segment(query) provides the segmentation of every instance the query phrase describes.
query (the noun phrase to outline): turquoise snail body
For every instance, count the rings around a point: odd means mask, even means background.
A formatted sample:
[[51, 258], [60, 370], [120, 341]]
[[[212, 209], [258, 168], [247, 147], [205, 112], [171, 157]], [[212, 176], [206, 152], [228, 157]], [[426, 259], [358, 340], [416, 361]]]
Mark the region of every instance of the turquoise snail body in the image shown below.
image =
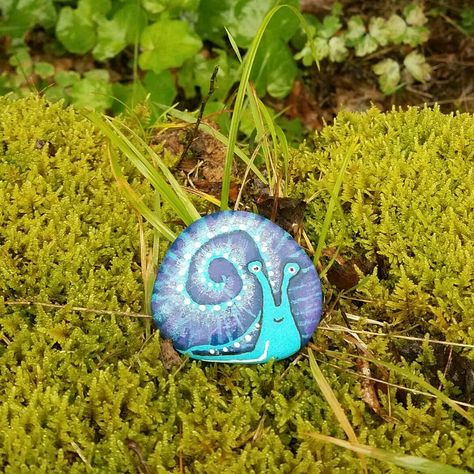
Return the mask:
[[301, 247], [282, 229], [261, 216], [241, 211], [224, 211], [206, 216], [195, 222], [181, 233], [166, 254], [156, 278], [152, 299], [153, 318], [163, 336], [172, 340], [177, 350], [193, 358], [205, 361], [235, 363], [262, 363], [272, 359], [280, 360], [293, 355], [308, 341], [317, 325], [321, 314], [322, 298], [320, 283], [312, 262]]

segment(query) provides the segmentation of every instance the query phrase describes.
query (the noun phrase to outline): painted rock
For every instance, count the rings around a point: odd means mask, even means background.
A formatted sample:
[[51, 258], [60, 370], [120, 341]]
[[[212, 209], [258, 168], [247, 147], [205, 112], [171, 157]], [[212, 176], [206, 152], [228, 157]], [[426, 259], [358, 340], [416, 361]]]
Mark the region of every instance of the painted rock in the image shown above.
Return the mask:
[[152, 298], [153, 318], [163, 337], [171, 339], [179, 352], [199, 360], [233, 363], [263, 363], [273, 358], [279, 360], [291, 356], [307, 343], [319, 322], [322, 308], [322, 297], [320, 281], [312, 263], [304, 251], [288, 233], [270, 221], [258, 215], [241, 211], [223, 211], [208, 215], [194, 222], [182, 232], [168, 250], [160, 267], [155, 283]]

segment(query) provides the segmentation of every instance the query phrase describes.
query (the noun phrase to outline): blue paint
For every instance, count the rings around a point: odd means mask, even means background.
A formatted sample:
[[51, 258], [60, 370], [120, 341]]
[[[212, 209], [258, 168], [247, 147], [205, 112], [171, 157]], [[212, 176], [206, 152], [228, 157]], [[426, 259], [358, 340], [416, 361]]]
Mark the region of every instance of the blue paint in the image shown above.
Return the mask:
[[[206, 345], [192, 347], [183, 353], [194, 358], [205, 361], [257, 363], [265, 361], [272, 357], [278, 360], [291, 356], [301, 348], [301, 337], [292, 314], [288, 298], [287, 290], [290, 279], [298, 273], [301, 267], [296, 263], [286, 263], [282, 288], [282, 301], [280, 305], [275, 304], [274, 298], [268, 280], [262, 272], [262, 262], [254, 261], [248, 264], [248, 270], [254, 274], [262, 288], [263, 294], [263, 304], [262, 311], [254, 324], [241, 337], [236, 340], [220, 346]], [[225, 352], [235, 351], [236, 347], [240, 348], [244, 342], [251, 341], [254, 337], [256, 339], [255, 346], [251, 351], [229, 355]], [[253, 334], [257, 328], [257, 333]]]
[[154, 319], [163, 336], [172, 340], [177, 350], [193, 358], [208, 361], [235, 363], [256, 363], [289, 357], [300, 349], [309, 340], [320, 319], [322, 298], [319, 280], [311, 261], [300, 246], [282, 229], [261, 216], [241, 211], [223, 211], [201, 218], [182, 232], [167, 252], [158, 273], [152, 298], [152, 306]]

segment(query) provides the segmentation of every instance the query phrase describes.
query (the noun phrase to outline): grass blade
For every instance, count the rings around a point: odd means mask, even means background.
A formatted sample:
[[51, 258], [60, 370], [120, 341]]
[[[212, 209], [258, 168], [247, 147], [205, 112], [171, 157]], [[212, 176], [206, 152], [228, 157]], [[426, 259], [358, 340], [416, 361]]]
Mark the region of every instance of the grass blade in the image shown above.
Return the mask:
[[[172, 190], [176, 194], [178, 201], [183, 207], [182, 211], [188, 213], [189, 217], [189, 222], [186, 222], [188, 225], [201, 217], [201, 216], [187, 196], [182, 187], [160, 157], [149, 147], [147, 143], [132, 130], [123, 124], [119, 124], [128, 130], [138, 141], [144, 150], [146, 150], [152, 161], [157, 164], [166, 179], [164, 182], [167, 187], [171, 186]], [[138, 157], [143, 165], [156, 175], [157, 178], [161, 178], [149, 161], [144, 157], [142, 153], [138, 153]], [[110, 124], [118, 133], [127, 140], [127, 138], [115, 125], [111, 120]], [[111, 119], [114, 121], [117, 119]]]
[[284, 183], [283, 190], [283, 196], [287, 196], [288, 192], [288, 183], [289, 161], [289, 157], [290, 155], [288, 143], [284, 132], [279, 126], [275, 126], [276, 134], [278, 138], [279, 143], [279, 147], [281, 151], [283, 158], [283, 179]]
[[361, 455], [363, 455], [389, 463], [391, 463], [403, 468], [410, 469], [429, 474], [467, 474], [467, 471], [420, 457], [394, 453], [384, 450], [361, 444], [356, 444], [343, 440], [317, 433], [305, 433], [309, 436], [315, 439], [333, 444], [353, 451]]
[[[182, 191], [180, 185], [176, 181], [164, 164], [162, 165], [167, 169], [165, 175], [173, 185], [173, 187], [159, 174], [152, 164], [134, 144], [123, 133], [114, 123], [103, 119], [99, 114], [93, 113], [89, 113], [87, 116], [109, 139], [113, 145], [122, 151], [133, 164], [161, 195], [163, 198], [183, 221], [187, 226], [201, 217], [192, 204]], [[158, 164], [162, 160], [157, 160]], [[146, 144], [145, 147], [149, 148]], [[178, 190], [179, 194], [175, 191]]]
[[232, 35], [228, 29], [224, 26], [226, 32], [230, 43], [240, 63], [242, 63], [242, 57], [240, 53], [240, 51]]
[[347, 150], [341, 167], [338, 174], [332, 191], [331, 192], [331, 196], [324, 219], [322, 229], [319, 238], [317, 247], [312, 261], [316, 267], [325, 245], [326, 239], [330, 226], [333, 213], [338, 201], [339, 193], [345, 172], [350, 159], [354, 154], [358, 146], [358, 138], [349, 145]]
[[266, 130], [264, 118], [259, 107], [258, 98], [255, 88], [249, 83], [247, 92], [249, 105], [256, 131], [256, 142], [261, 144], [265, 164], [269, 181], [269, 185], [271, 192], [274, 192], [274, 187], [276, 180], [276, 170], [273, 162], [272, 161], [272, 154], [270, 150], [270, 146]]
[[[230, 127], [228, 140], [229, 140], [225, 162], [221, 196], [221, 210], [229, 209], [228, 203], [230, 187], [230, 182], [233, 158], [242, 111], [244, 99], [252, 68], [255, 60], [256, 54], [264, 33], [272, 17], [282, 8], [287, 8], [297, 16], [309, 37], [309, 29], [306, 21], [297, 8], [289, 5], [277, 5], [270, 10], [266, 15], [263, 20], [242, 63], [243, 67], [242, 73], [235, 101]], [[316, 60], [316, 52], [312, 46], [312, 52]]]
[[[315, 360], [313, 352], [309, 349], [308, 351], [311, 371], [323, 395], [330, 406], [339, 423], [348, 437], [352, 444], [359, 444], [357, 437], [343, 409], [339, 403], [334, 393]], [[366, 463], [363, 454], [359, 454], [362, 466], [365, 472], [367, 471]]]
[[176, 235], [158, 218], [156, 214], [147, 207], [135, 192], [125, 178], [123, 174], [115, 154], [109, 145], [108, 150], [112, 172], [117, 182], [117, 184], [120, 190], [136, 210], [162, 235], [170, 241], [172, 242], [176, 239]]

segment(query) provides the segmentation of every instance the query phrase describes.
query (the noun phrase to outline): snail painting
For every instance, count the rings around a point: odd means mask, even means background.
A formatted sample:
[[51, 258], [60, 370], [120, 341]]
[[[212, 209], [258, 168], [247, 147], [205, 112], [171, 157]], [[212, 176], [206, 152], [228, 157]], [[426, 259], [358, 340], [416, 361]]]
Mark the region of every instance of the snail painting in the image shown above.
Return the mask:
[[189, 357], [205, 361], [236, 363], [263, 363], [272, 359], [281, 360], [294, 354], [309, 341], [320, 319], [322, 307], [322, 296], [319, 278], [311, 261], [304, 251], [289, 234], [272, 222], [258, 215], [242, 211], [221, 211], [206, 216], [194, 222], [181, 233], [168, 250], [159, 269], [152, 296], [153, 318], [163, 337], [171, 339], [176, 349]]

